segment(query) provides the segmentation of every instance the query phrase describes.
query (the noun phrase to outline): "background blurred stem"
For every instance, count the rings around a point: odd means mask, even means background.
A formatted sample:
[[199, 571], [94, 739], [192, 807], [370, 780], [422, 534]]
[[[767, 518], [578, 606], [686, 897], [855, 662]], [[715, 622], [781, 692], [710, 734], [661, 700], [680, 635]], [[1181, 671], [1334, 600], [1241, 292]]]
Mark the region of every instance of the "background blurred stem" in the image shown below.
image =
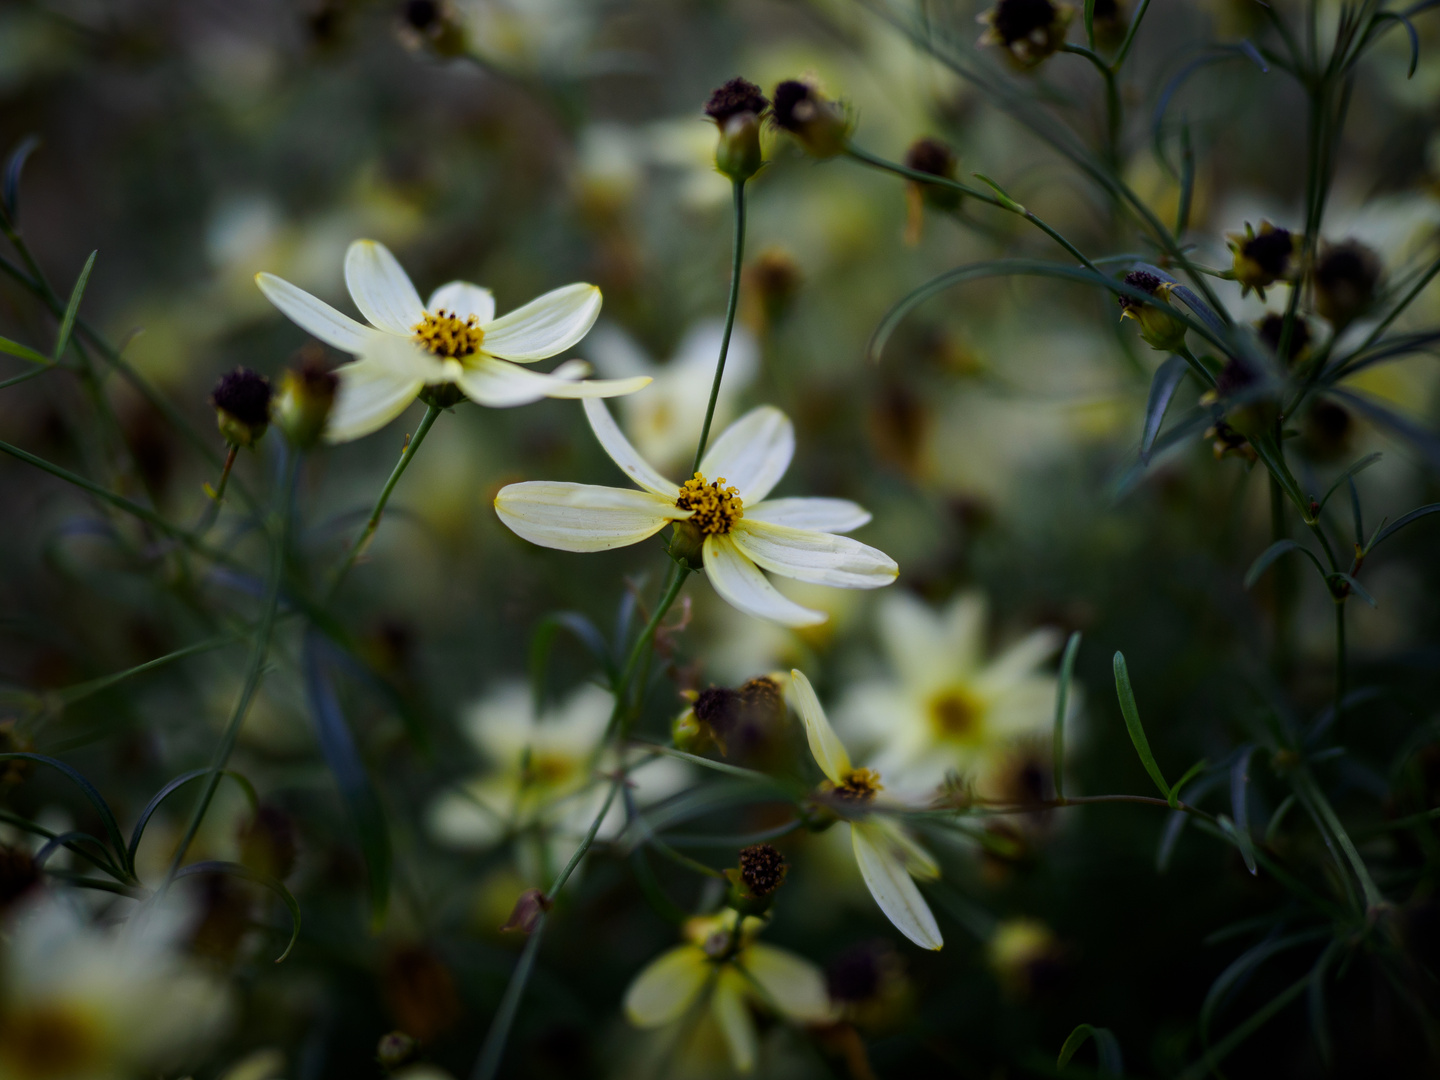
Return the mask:
[[326, 598], [327, 604], [333, 600], [346, 576], [368, 544], [377, 529], [389, 499], [395, 487], [442, 410], [439, 406], [431, 404], [414, 434], [408, 439], [399, 459], [382, 489], [370, 517], [334, 576]]
[[[1283, 680], [1291, 669], [1294, 620], [1294, 605], [1297, 593], [1294, 562], [1281, 559], [1275, 567], [1274, 589], [1275, 603], [1275, 616], [1272, 664], [1277, 676]], [[1271, 474], [1269, 484], [1272, 543], [1286, 539], [1289, 533], [1286, 517], [1286, 500], [1280, 482]]]
[[735, 179], [732, 184], [734, 213], [731, 276], [723, 334], [713, 382], [691, 472], [698, 473], [707, 444], [721, 386], [738, 303], [746, 226], [745, 213], [745, 179]]
[[1095, 67], [1102, 77], [1105, 85], [1107, 124], [1106, 159], [1111, 168], [1118, 170], [1120, 163], [1120, 149], [1121, 107], [1114, 69], [1092, 50], [1073, 43], [1067, 43], [1061, 46], [1062, 51], [1085, 58]]

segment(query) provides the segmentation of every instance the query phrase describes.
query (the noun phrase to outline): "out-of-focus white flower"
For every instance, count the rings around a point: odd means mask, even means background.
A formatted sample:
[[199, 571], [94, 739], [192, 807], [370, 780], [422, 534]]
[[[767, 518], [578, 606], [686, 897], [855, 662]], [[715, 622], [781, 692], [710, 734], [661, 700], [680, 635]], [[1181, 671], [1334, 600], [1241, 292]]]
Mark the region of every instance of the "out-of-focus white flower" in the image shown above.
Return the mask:
[[864, 683], [852, 689], [840, 711], [842, 725], [849, 734], [873, 748], [875, 764], [909, 794], [936, 787], [952, 770], [968, 776], [982, 795], [991, 795], [1018, 744], [1047, 730], [1052, 725], [1057, 679], [1038, 670], [1055, 652], [1061, 641], [1059, 632], [1048, 627], [1035, 630], [988, 662], [983, 651], [986, 603], [979, 593], [966, 593], [937, 613], [912, 596], [901, 594], [884, 597], [877, 616], [881, 639], [898, 680]]
[[[698, 323], [685, 334], [673, 358], [665, 365], [656, 364], [629, 335], [614, 326], [602, 325], [591, 334], [586, 346], [599, 373], [611, 379], [650, 377], [653, 381], [645, 394], [628, 396], [620, 404], [621, 421], [627, 434], [642, 456], [664, 471], [685, 467], [703, 423], [724, 331], [723, 320], [713, 319]], [[723, 425], [733, 416], [736, 401], [753, 380], [757, 370], [757, 348], [753, 337], [745, 328], [736, 325], [731, 336], [721, 390], [717, 401], [714, 423]]]
[[109, 930], [92, 926], [63, 900], [51, 894], [22, 910], [7, 928], [0, 980], [0, 1080], [119, 1080], [178, 1069], [221, 1032], [230, 1014], [230, 998], [224, 985], [175, 951], [175, 939], [185, 924], [170, 911], [156, 910], [143, 926], [133, 923]]
[[[582, 686], [551, 711], [537, 718], [529, 688], [518, 682], [504, 685], [471, 706], [464, 720], [464, 730], [485, 761], [488, 768], [458, 789], [441, 794], [431, 806], [430, 821], [434, 834], [444, 842], [462, 848], [483, 849], [519, 832], [541, 830], [556, 847], [550, 854], [565, 859], [604, 805], [607, 789], [597, 774], [615, 770], [623, 762], [613, 750], [594, 758], [613, 710], [613, 695], [597, 686]], [[676, 760], [656, 757], [633, 768], [630, 795], [642, 806], [683, 788], [688, 770]], [[597, 836], [606, 840], [617, 835], [625, 823], [625, 808], [618, 798], [609, 810]]]
[[753, 940], [765, 923], [763, 919], [747, 916], [737, 925], [738, 915], [726, 914], [688, 919], [683, 932], [688, 942], [663, 953], [638, 974], [625, 995], [625, 1013], [637, 1027], [652, 1028], [683, 1021], [704, 996], [708, 1017], [722, 1032], [734, 1069], [748, 1073], [755, 1065], [758, 1035], [748, 1006], [751, 1001], [795, 1023], [822, 1023], [833, 1016], [822, 971], [816, 965], [789, 951], [757, 943]]
[[589, 331], [601, 309], [600, 289], [581, 282], [556, 289], [498, 319], [491, 291], [460, 280], [439, 287], [423, 305], [411, 280], [388, 249], [377, 241], [359, 240], [351, 244], [345, 258], [345, 279], [353, 301], [371, 325], [365, 326], [281, 278], [264, 272], [255, 276], [260, 289], [281, 312], [317, 338], [358, 358], [337, 370], [341, 387], [325, 433], [330, 442], [348, 441], [373, 432], [397, 417], [426, 386], [453, 386], [477, 404], [506, 408], [549, 397], [578, 398], [632, 393], [649, 383], [645, 378], [611, 381], [582, 381], [590, 368], [582, 361], [568, 361], [548, 375], [517, 366], [554, 356], [576, 344]]
[[526, 482], [505, 486], [494, 500], [499, 517], [514, 533], [541, 546], [576, 552], [600, 551], [638, 543], [675, 521], [688, 525], [687, 556], [701, 562], [716, 592], [731, 605], [756, 617], [795, 627], [823, 622], [827, 616], [789, 600], [771, 585], [760, 569], [803, 581], [840, 588], [875, 588], [890, 584], [899, 575], [895, 561], [876, 549], [839, 535], [864, 525], [871, 515], [851, 501], [831, 498], [764, 499], [786, 472], [794, 451], [793, 425], [781, 411], [769, 406], [757, 407], [730, 426], [708, 449], [694, 478], [679, 486], [652, 467], [628, 441], [601, 402], [586, 400], [585, 412], [604, 450], [643, 491], [561, 482]]
[[848, 752], [830, 724], [807, 677], [798, 670], [792, 670], [791, 699], [802, 720], [811, 752], [827, 779], [825, 794], [828, 804], [847, 821], [856, 862], [865, 883], [882, 912], [911, 941], [924, 948], [939, 951], [944, 941], [933, 915], [913, 879], [935, 880], [940, 871], [932, 856], [897, 822], [876, 808], [876, 796], [882, 789], [880, 774], [869, 768], [854, 768]]

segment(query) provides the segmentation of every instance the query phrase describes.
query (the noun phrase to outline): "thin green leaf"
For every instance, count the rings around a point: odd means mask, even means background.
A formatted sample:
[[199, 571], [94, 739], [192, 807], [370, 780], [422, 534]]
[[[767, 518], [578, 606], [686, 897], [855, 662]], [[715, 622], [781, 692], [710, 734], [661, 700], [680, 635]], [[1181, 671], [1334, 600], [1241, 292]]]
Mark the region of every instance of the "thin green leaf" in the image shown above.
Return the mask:
[[1307, 973], [1254, 1013], [1206, 1052], [1201, 1059], [1180, 1074], [1179, 1080], [1198, 1080], [1212, 1072], [1223, 1059], [1246, 1039], [1303, 992], [1309, 984], [1310, 977]]
[[52, 367], [55, 363], [52, 358], [34, 349], [0, 336], [0, 352], [15, 356], [44, 368]]
[[41, 140], [37, 135], [31, 134], [24, 137], [8, 157], [4, 170], [2, 195], [4, 215], [13, 226], [18, 220], [18, 192], [23, 169], [30, 155], [39, 147]]
[[1370, 398], [1344, 389], [1332, 388], [1328, 392], [1330, 396], [1338, 398], [1362, 414], [1373, 423], [1393, 431], [1412, 444], [1424, 457], [1432, 468], [1440, 469], [1440, 437]]
[[1350, 494], [1355, 540], [1356, 545], [1363, 545], [1365, 538], [1361, 505], [1357, 487], [1352, 476], [1347, 479]]
[[210, 873], [227, 874], [255, 882], [273, 891], [283, 901], [292, 919], [292, 933], [285, 949], [275, 960], [277, 964], [283, 962], [290, 954], [298, 940], [301, 928], [301, 912], [297, 901], [283, 882], [273, 876], [255, 871], [240, 863], [220, 861], [205, 861], [186, 865], [175, 874], [176, 879]]
[[1349, 479], [1381, 460], [1384, 455], [1380, 452], [1374, 452], [1360, 459], [1352, 465], [1334, 481], [1323, 497], [1319, 501], [1316, 517], [1325, 506], [1336, 490]]
[[306, 634], [302, 667], [316, 733], [326, 763], [335, 779], [357, 833], [369, 875], [371, 923], [376, 929], [383, 923], [389, 900], [392, 854], [387, 821], [382, 805], [354, 741], [320, 652], [320, 640], [313, 631]]
[[[128, 864], [133, 867], [138, 849], [149, 821], [167, 797], [185, 784], [211, 773], [211, 768], [200, 768], [185, 773], [173, 779], [162, 787], [143, 808], [133, 829], [127, 849]], [[241, 786], [251, 806], [252, 814], [258, 807], [258, 796], [254, 787], [249, 780], [236, 771], [225, 769], [220, 774], [233, 778]]]
[[1203, 1002], [1199, 1015], [1199, 1025], [1202, 1042], [1208, 1043], [1210, 1026], [1217, 1012], [1232, 988], [1274, 955], [1329, 936], [1329, 928], [1309, 930], [1283, 937], [1266, 939], [1247, 950], [1238, 957], [1214, 980]]
[[543, 700], [546, 670], [551, 647], [555, 637], [560, 630], [566, 630], [578, 640], [601, 666], [611, 687], [617, 682], [617, 673], [604, 637], [589, 619], [577, 612], [564, 611], [548, 615], [540, 621], [532, 635], [529, 662], [533, 699], [537, 704]]
[[1180, 187], [1175, 234], [1177, 239], [1181, 239], [1188, 230], [1192, 208], [1196, 165], [1190, 126], [1187, 120], [1182, 120], [1181, 135], [1181, 145], [1182, 149]]
[[78, 771], [66, 763], [55, 758], [30, 752], [0, 752], [0, 760], [28, 760], [43, 764], [62, 773], [76, 785], [99, 813], [112, 849], [115, 862], [129, 871], [134, 871], [124, 860], [125, 843], [114, 814], [96, 788]]
[[1307, 991], [1307, 1004], [1312, 1034], [1315, 1039], [1322, 1061], [1328, 1066], [1332, 1060], [1333, 1052], [1329, 1036], [1325, 1002], [1325, 979], [1328, 968], [1345, 946], [1345, 940], [1338, 937], [1331, 941], [1311, 969]]
[[1144, 767], [1165, 798], [1174, 804], [1172, 793], [1151, 751], [1143, 728], [1125, 660], [1121, 651], [1114, 653], [1113, 667], [1118, 699], [1130, 739]]
[[68, 346], [75, 323], [81, 301], [98, 252], [92, 251], [75, 283], [61, 322], [53, 354], [53, 361], [59, 362]]
[[1381, 529], [1366, 549], [1367, 554], [1375, 548], [1380, 543], [1409, 524], [1420, 518], [1440, 511], [1440, 503], [1431, 503], [1416, 509], [1404, 515], [1396, 521]]
[[1095, 49], [1094, 16], [1095, 0], [1085, 0], [1083, 11], [1083, 22], [1088, 48], [1093, 51]]
[[1249, 822], [1248, 801], [1249, 766], [1254, 750], [1254, 746], [1247, 746], [1233, 764], [1230, 773], [1233, 827], [1245, 865], [1252, 876], [1257, 876], [1257, 870]]
[[1283, 539], [1274, 542], [1252, 563], [1244, 578], [1244, 586], [1247, 590], [1254, 585], [1269, 567], [1283, 555], [1293, 551], [1303, 554], [1311, 561], [1323, 579], [1327, 579], [1328, 575], [1316, 556], [1302, 545], [1291, 539]]
[[1345, 584], [1353, 594], [1357, 596], [1373, 608], [1378, 608], [1378, 603], [1372, 595], [1351, 575], [1344, 573], [1334, 573], [1331, 578]]
[[996, 182], [983, 174], [976, 172], [975, 176], [995, 192], [1004, 208], [1012, 212], [1023, 215], [1025, 211], [1025, 207], [1013, 198]]
[[119, 672], [63, 688], [54, 692], [53, 697], [62, 704], [68, 706], [130, 678], [181, 659], [211, 651], [241, 640], [244, 635], [240, 633], [224, 634], [178, 650]]
[[1407, 74], [1407, 81], [1415, 74], [1420, 56], [1420, 41], [1418, 32], [1411, 20], [1401, 13], [1389, 11], [1375, 12], [1374, 21], [1393, 20], [1402, 24], [1406, 30], [1410, 40], [1411, 56]]
[[1099, 1064], [1099, 1074], [1104, 1075], [1123, 1076], [1123, 1059], [1118, 1041], [1109, 1029], [1095, 1027], [1089, 1024], [1080, 1024], [1071, 1033], [1063, 1045], [1057, 1060], [1057, 1067], [1063, 1069], [1087, 1040], [1094, 1038]]
[[1178, 356], [1173, 355], [1168, 357], [1157, 367], [1150, 386], [1142, 430], [1142, 438], [1140, 446], [1140, 461], [1148, 466], [1155, 440], [1158, 435], [1165, 415], [1176, 390], [1184, 378], [1188, 370], [1185, 360]]
[[47, 868], [44, 872], [50, 877], [75, 887], [84, 888], [111, 893], [143, 901], [150, 896], [149, 891], [140, 886], [116, 880], [94, 878], [69, 870]]
[[1178, 803], [1180, 794], [1185, 785], [1209, 766], [1209, 761], [1203, 758], [1193, 764], [1176, 782], [1172, 788], [1172, 796]]
[[1069, 638], [1063, 654], [1058, 681], [1053, 731], [1052, 766], [1054, 786], [1057, 798], [1063, 799], [1063, 778], [1065, 765], [1064, 746], [1064, 730], [1068, 709], [1070, 688], [1076, 656], [1081, 642], [1081, 631], [1073, 631]]

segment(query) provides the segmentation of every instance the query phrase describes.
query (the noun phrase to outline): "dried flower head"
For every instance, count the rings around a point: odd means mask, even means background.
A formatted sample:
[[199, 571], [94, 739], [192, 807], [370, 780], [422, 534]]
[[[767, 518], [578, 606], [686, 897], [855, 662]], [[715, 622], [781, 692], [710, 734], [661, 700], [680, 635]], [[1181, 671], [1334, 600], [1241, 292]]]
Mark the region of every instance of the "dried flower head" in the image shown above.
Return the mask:
[[978, 16], [977, 21], [988, 27], [977, 42], [982, 46], [991, 45], [1002, 47], [1013, 64], [1023, 69], [1033, 68], [1058, 50], [1064, 43], [1066, 32], [1075, 12], [1071, 5], [1050, 0], [999, 0], [996, 6]]
[[1317, 312], [1339, 330], [1366, 312], [1373, 302], [1382, 277], [1382, 261], [1373, 249], [1355, 240], [1348, 240], [1322, 248], [1320, 258], [1314, 269], [1315, 307]]
[[228, 443], [235, 446], [252, 446], [265, 434], [269, 420], [269, 408], [272, 394], [270, 382], [266, 377], [248, 369], [241, 367], [223, 376], [216, 385], [209, 400], [217, 413], [217, 425]]
[[789, 865], [779, 851], [771, 845], [762, 843], [743, 848], [739, 854], [739, 872], [741, 880], [752, 895], [763, 898], [771, 896], [784, 882]]
[[[923, 137], [911, 143], [904, 156], [904, 164], [912, 170], [945, 179], [954, 180], [957, 172], [957, 158], [951, 148], [939, 139]], [[953, 210], [960, 204], [962, 193], [953, 187], [910, 180], [907, 185], [907, 193], [911, 207], [911, 233], [918, 232], [918, 203], [923, 202], [942, 210]]]
[[1184, 345], [1186, 325], [1170, 313], [1169, 295], [1176, 285], [1147, 271], [1133, 270], [1125, 275], [1124, 284], [1151, 296], [1151, 301], [1143, 301], [1124, 293], [1117, 297], [1122, 319], [1129, 318], [1135, 320], [1140, 327], [1142, 339], [1154, 349], [1167, 352], [1178, 352]]
[[1263, 220], [1257, 233], [1247, 221], [1244, 233], [1227, 233], [1227, 242], [1233, 253], [1233, 276], [1242, 285], [1242, 296], [1254, 289], [1263, 303], [1265, 296], [1264, 289], [1280, 280], [1294, 280], [1299, 272], [1302, 237]]
[[738, 76], [713, 91], [704, 108], [705, 114], [717, 124], [720, 136], [716, 152], [716, 166], [718, 171], [736, 181], [744, 181], [757, 173], [764, 163], [759, 139], [761, 118], [769, 106], [769, 102], [758, 86]]
[[[1288, 367], [1303, 360], [1309, 354], [1311, 339], [1309, 327], [1303, 318], [1295, 318], [1292, 324], [1289, 341], [1283, 358]], [[1267, 314], [1255, 325], [1260, 338], [1274, 355], [1279, 356], [1284, 333], [1285, 317], [1273, 312]]]
[[762, 115], [770, 104], [758, 85], [736, 76], [712, 92], [704, 108], [705, 114], [720, 125], [742, 113], [748, 113], [758, 116]]
[[842, 152], [850, 131], [850, 123], [842, 106], [828, 98], [811, 82], [799, 80], [786, 80], [777, 85], [773, 95], [772, 124], [791, 134], [807, 153], [818, 158], [830, 158]]

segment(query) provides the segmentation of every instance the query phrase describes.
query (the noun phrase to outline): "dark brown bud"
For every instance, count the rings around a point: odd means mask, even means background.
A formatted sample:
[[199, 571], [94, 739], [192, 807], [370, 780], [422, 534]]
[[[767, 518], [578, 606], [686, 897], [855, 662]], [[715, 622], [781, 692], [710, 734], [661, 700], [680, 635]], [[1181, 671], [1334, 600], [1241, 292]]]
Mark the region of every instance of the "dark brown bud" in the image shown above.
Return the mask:
[[1364, 313], [1372, 304], [1382, 276], [1382, 266], [1378, 255], [1368, 246], [1353, 240], [1324, 247], [1314, 273], [1316, 311], [1339, 330]]
[[[1310, 346], [1311, 338], [1309, 327], [1303, 319], [1297, 317], [1293, 322], [1289, 341], [1284, 359], [1287, 365], [1292, 365], [1307, 354]], [[1274, 355], [1279, 356], [1285, 321], [1284, 316], [1276, 313], [1268, 313], [1257, 325], [1258, 335]]]
[[553, 907], [553, 901], [543, 892], [537, 888], [530, 888], [521, 893], [508, 920], [501, 928], [502, 932], [518, 932], [528, 935], [537, 927], [542, 916]]
[[402, 17], [406, 24], [416, 31], [425, 32], [431, 30], [441, 19], [441, 8], [437, 0], [407, 0], [402, 6]]
[[775, 126], [790, 133], [810, 155], [822, 158], [833, 157], [842, 151], [849, 132], [849, 124], [842, 106], [827, 98], [809, 83], [798, 80], [788, 80], [777, 84], [773, 95], [772, 120]]
[[1004, 44], [1010, 45], [1043, 31], [1050, 26], [1056, 15], [1056, 9], [1051, 0], [1001, 0], [996, 6], [992, 25]]
[[738, 114], [749, 113], [757, 117], [761, 116], [770, 105], [759, 86], [737, 76], [712, 92], [704, 108], [705, 114], [721, 126]]
[[210, 401], [217, 413], [217, 425], [228, 443], [238, 446], [251, 446], [264, 435], [269, 421], [269, 409], [272, 393], [269, 380], [262, 375], [242, 367], [222, 377], [211, 394]]
[[1064, 3], [1054, 3], [1050, 0], [999, 0], [995, 7], [978, 17], [988, 28], [980, 39], [980, 44], [998, 46], [1006, 50], [1012, 62], [1022, 68], [1031, 68], [1056, 52], [1064, 43], [1067, 28], [1074, 14], [1074, 7]]
[[758, 898], [766, 898], [772, 895], [784, 882], [788, 869], [788, 864], [778, 850], [768, 844], [758, 844], [742, 849], [739, 855], [739, 867], [741, 880], [752, 895]]
[[[947, 144], [937, 139], [926, 137], [914, 141], [905, 153], [904, 164], [910, 169], [945, 179], [955, 180], [957, 168], [956, 156]], [[962, 193], [952, 187], [936, 184], [928, 184], [912, 180], [911, 184], [926, 203], [943, 210], [951, 210], [959, 205]]]

